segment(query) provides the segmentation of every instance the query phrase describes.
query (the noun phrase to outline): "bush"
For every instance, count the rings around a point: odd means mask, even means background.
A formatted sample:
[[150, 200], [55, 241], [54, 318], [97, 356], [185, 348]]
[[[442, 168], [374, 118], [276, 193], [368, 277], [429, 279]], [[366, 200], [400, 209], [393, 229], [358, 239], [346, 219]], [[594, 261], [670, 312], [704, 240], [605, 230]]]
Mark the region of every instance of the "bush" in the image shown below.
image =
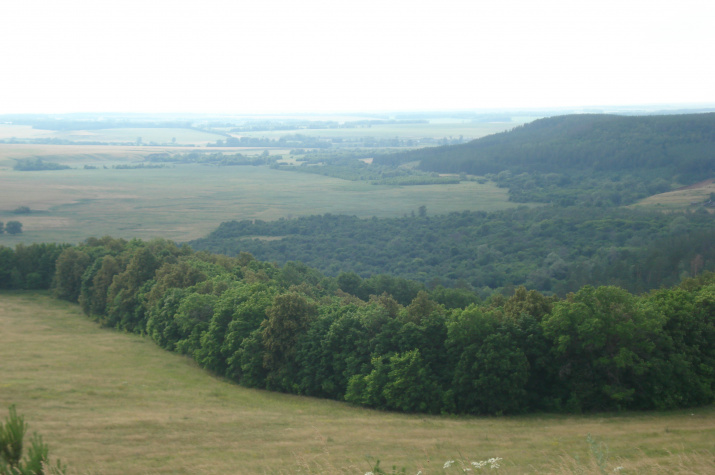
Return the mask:
[[9, 234], [17, 234], [22, 233], [22, 223], [21, 223], [17, 221], [8, 221], [5, 225], [5, 231]]
[[23, 416], [18, 416], [14, 405], [9, 407], [9, 415], [4, 424], [0, 422], [0, 475], [30, 475], [65, 474], [65, 469], [58, 460], [55, 466], [49, 464], [48, 446], [42, 442], [42, 437], [34, 432], [30, 439], [30, 446], [23, 460], [24, 435], [28, 429]]

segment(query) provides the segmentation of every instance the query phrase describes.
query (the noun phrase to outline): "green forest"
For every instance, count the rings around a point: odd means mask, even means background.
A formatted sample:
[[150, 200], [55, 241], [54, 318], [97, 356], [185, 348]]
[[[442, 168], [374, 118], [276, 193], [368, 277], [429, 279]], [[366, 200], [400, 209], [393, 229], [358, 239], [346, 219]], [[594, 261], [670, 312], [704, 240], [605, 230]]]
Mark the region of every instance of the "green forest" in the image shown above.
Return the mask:
[[562, 299], [519, 287], [509, 296], [497, 294], [484, 301], [464, 301], [464, 294], [442, 288], [426, 291], [397, 278], [375, 279], [369, 297], [361, 299], [362, 283], [346, 274], [334, 279], [302, 264], [275, 265], [257, 260], [247, 253], [232, 257], [206, 253], [163, 240], [129, 241], [107, 237], [72, 246], [45, 244], [0, 249], [0, 289], [50, 289], [57, 298], [78, 303], [87, 315], [105, 326], [148, 336], [163, 348], [193, 357], [201, 367], [246, 386], [347, 401], [370, 407], [408, 412], [459, 414], [507, 414], [540, 411], [576, 412], [627, 409], [667, 409], [713, 403], [715, 392], [715, 274], [703, 273], [676, 286], [636, 295], [616, 286], [586, 286]]
[[422, 208], [423, 216], [388, 219], [366, 219], [337, 215], [323, 215], [269, 222], [257, 221], [226, 222], [208, 236], [190, 243], [194, 249], [233, 255], [248, 251], [259, 259], [282, 264], [298, 260], [331, 276], [352, 272], [365, 279], [378, 274], [388, 274], [418, 281], [430, 287], [439, 286], [463, 288], [486, 295], [493, 291], [523, 285], [531, 289], [564, 295], [586, 285], [618, 285], [634, 293], [677, 284], [683, 278], [705, 269], [715, 270], [715, 247], [712, 240], [715, 230], [712, 215], [704, 211], [672, 214], [639, 211], [622, 208], [541, 207], [533, 208], [522, 207], [498, 212], [465, 212], [431, 216]]
[[204, 238], [189, 242], [195, 249], [232, 255], [247, 251], [259, 259], [282, 264], [298, 260], [332, 277], [351, 272], [363, 280], [382, 273], [417, 281], [432, 289], [439, 286], [465, 289], [485, 297], [494, 291], [509, 293], [518, 285], [561, 297], [586, 285], [616, 285], [635, 293], [675, 284], [703, 270], [715, 270], [712, 240], [715, 228], [707, 207], [712, 205], [712, 196], [679, 213], [639, 210], [626, 207], [643, 198], [715, 178], [715, 113], [654, 116], [578, 115], [558, 116], [540, 120], [464, 144], [425, 148], [404, 152], [376, 154], [366, 163], [367, 152], [345, 152], [331, 156], [324, 152], [304, 153], [301, 166], [283, 166], [279, 169], [322, 174], [349, 180], [368, 180], [380, 186], [428, 185], [466, 180], [491, 181], [509, 190], [509, 199], [525, 206], [494, 212], [469, 211], [432, 216], [424, 206], [405, 218], [369, 219], [330, 214], [273, 221], [249, 220], [226, 222]]
[[541, 202], [559, 205], [627, 205], [652, 194], [668, 191], [677, 186], [688, 185], [713, 176], [715, 169], [713, 154], [715, 147], [715, 113], [650, 116], [626, 116], [595, 114], [569, 115], [540, 119], [505, 132], [495, 134], [460, 145], [427, 148], [377, 157], [374, 164], [395, 166], [404, 163], [419, 162], [419, 169], [430, 172], [490, 176], [502, 186], [509, 188], [511, 199], [517, 202]]
[[301, 150], [282, 163], [267, 151], [260, 156], [214, 153], [158, 153], [146, 158], [147, 167], [184, 164], [267, 166], [292, 172], [320, 173], [345, 180], [368, 180], [376, 186], [392, 187], [490, 181], [509, 190], [509, 200], [523, 204], [501, 211], [467, 211], [433, 215], [425, 205], [398, 219], [327, 214], [265, 221], [248, 219], [225, 222], [204, 238], [183, 244], [161, 239], [90, 238], [77, 245], [40, 244], [0, 247], [0, 289], [49, 290], [55, 297], [79, 304], [84, 313], [104, 326], [147, 336], [161, 347], [193, 358], [202, 368], [245, 386], [338, 400], [378, 409], [437, 414], [499, 414], [684, 408], [715, 401], [715, 261], [712, 195], [675, 212], [647, 211], [627, 206], [645, 197], [715, 179], [715, 114], [634, 117], [585, 115], [548, 118], [468, 143], [401, 152], [345, 151], [332, 156], [324, 150]]

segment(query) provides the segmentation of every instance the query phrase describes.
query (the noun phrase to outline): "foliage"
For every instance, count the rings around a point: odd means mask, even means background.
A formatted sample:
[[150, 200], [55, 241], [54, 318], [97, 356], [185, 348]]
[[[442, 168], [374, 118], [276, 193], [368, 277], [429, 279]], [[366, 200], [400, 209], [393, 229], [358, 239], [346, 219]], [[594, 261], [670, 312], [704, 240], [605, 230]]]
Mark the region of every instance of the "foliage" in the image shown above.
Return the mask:
[[22, 233], [22, 223], [18, 221], [8, 221], [5, 225], [5, 232], [6, 232], [13, 235]]
[[66, 469], [58, 460], [56, 465], [51, 465], [48, 457], [49, 450], [47, 445], [42, 442], [42, 437], [35, 432], [30, 439], [30, 444], [23, 458], [23, 452], [25, 448], [25, 437], [27, 426], [23, 416], [18, 416], [14, 404], [9, 407], [9, 414], [4, 423], [0, 422], [0, 475], [27, 475], [64, 474]]
[[580, 204], [614, 205], [627, 204], [650, 194], [669, 190], [675, 184], [689, 184], [712, 177], [715, 173], [715, 163], [712, 159], [712, 149], [715, 142], [715, 113], [701, 114], [628, 117], [624, 116], [587, 114], [559, 116], [537, 120], [509, 131], [488, 136], [465, 144], [421, 149], [376, 158], [374, 163], [382, 165], [397, 165], [401, 163], [419, 161], [422, 171], [493, 176], [500, 186], [510, 187], [511, 199], [518, 202], [532, 201], [549, 202], [565, 205]]
[[32, 171], [55, 170], [69, 169], [69, 166], [56, 163], [52, 162], [46, 162], [40, 158], [31, 159], [30, 157], [26, 159], [17, 159], [15, 164], [13, 167], [14, 170], [23, 171]]
[[[414, 288], [402, 296], [381, 274], [420, 282], [436, 289], [439, 285], [475, 292], [509, 289], [522, 285], [541, 291], [564, 295], [586, 285], [618, 285], [634, 292], [675, 285], [686, 275], [693, 275], [693, 264], [699, 255], [703, 265], [695, 271], [715, 270], [715, 248], [712, 244], [715, 231], [710, 215], [701, 213], [667, 214], [626, 209], [596, 208], [521, 207], [516, 209], [489, 213], [468, 211], [443, 215], [384, 219], [363, 219], [329, 214], [268, 222], [258, 220], [226, 222], [208, 236], [191, 242], [193, 248], [232, 255], [248, 251], [259, 259], [281, 263], [298, 260], [338, 279], [339, 288], [364, 300], [371, 294], [390, 293], [405, 305], [417, 294]], [[260, 239], [256, 237], [271, 237], [280, 239]]]
[[429, 413], [506, 414], [539, 411], [585, 411], [676, 408], [712, 403], [715, 399], [715, 274], [705, 273], [684, 281], [682, 286], [636, 295], [616, 286], [586, 286], [562, 299], [519, 287], [508, 297], [497, 295], [477, 303], [439, 287], [432, 293], [406, 280], [380, 276], [363, 279], [347, 272], [336, 278], [327, 277], [295, 261], [280, 268], [243, 254], [235, 258], [199, 252], [164, 241], [117, 240], [108, 238], [92, 239], [75, 247], [37, 246], [12, 250], [0, 248], [0, 283], [7, 288], [47, 284], [48, 257], [57, 256], [52, 287], [55, 296], [80, 303], [83, 311], [105, 325], [148, 336], [164, 348], [190, 356], [201, 366], [247, 386], [336, 399], [388, 410]]
[[315, 162], [315, 157], [302, 162], [300, 166], [277, 164], [273, 166], [281, 170], [322, 175], [353, 181], [368, 181], [374, 185], [403, 186], [430, 185], [459, 184], [461, 178], [454, 176], [441, 176], [436, 173], [427, 173], [407, 168], [397, 168], [368, 164], [353, 158], [345, 159], [342, 155], [330, 157], [320, 156], [320, 161]]

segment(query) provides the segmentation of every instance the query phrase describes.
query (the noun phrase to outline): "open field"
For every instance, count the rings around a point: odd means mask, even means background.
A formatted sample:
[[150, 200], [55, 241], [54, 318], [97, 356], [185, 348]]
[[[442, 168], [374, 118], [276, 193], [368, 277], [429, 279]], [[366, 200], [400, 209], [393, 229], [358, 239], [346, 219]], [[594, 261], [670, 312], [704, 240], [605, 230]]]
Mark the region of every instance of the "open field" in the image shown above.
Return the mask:
[[[509, 122], [490, 122], [451, 120], [438, 120], [428, 123], [397, 123], [375, 124], [368, 127], [340, 128], [301, 128], [282, 130], [250, 131], [233, 133], [234, 136], [261, 137], [277, 139], [283, 136], [295, 134], [333, 139], [342, 138], [349, 140], [364, 137], [371, 137], [377, 139], [389, 139], [397, 137], [405, 140], [426, 138], [439, 139], [446, 137], [456, 138], [462, 136], [468, 140], [479, 138], [483, 136], [509, 130], [537, 117], [518, 117]], [[43, 139], [59, 139], [80, 142], [84, 141], [113, 143], [126, 142], [136, 143], [139, 137], [144, 144], [152, 143], [163, 144], [175, 143], [202, 146], [225, 138], [221, 133], [228, 133], [233, 127], [215, 129], [220, 133], [212, 133], [186, 128], [145, 127], [135, 128], [120, 128], [81, 130], [48, 130], [36, 129], [26, 125], [0, 124], [0, 139], [20, 138]]]
[[[45, 242], [78, 242], [90, 236], [110, 235], [117, 237], [146, 239], [160, 237], [183, 242], [206, 235], [224, 221], [250, 219], [274, 220], [283, 217], [329, 213], [354, 215], [362, 217], [393, 217], [411, 213], [423, 205], [433, 214], [467, 210], [494, 210], [517, 206], [507, 201], [507, 190], [493, 185], [468, 182], [455, 185], [399, 186], [375, 186], [365, 182], [354, 182], [316, 175], [281, 171], [263, 167], [238, 166], [221, 168], [201, 165], [187, 165], [158, 169], [111, 169], [117, 163], [136, 163], [145, 155], [166, 150], [160, 147], [136, 147], [0, 145], [0, 221], [18, 220], [23, 223], [23, 235], [0, 235], [0, 244], [10, 246], [20, 243]], [[12, 170], [13, 159], [37, 156], [79, 168], [68, 170], [23, 172]], [[34, 211], [28, 215], [16, 215], [11, 211], [20, 206], [28, 206]], [[82, 169], [84, 165], [96, 165], [96, 169]]]
[[204, 132], [191, 129], [179, 128], [155, 128], [119, 128], [82, 131], [56, 132], [50, 136], [75, 141], [127, 142], [135, 142], [139, 137], [143, 143], [157, 142], [155, 143], [171, 143], [173, 138], [178, 144], [191, 144], [202, 145], [208, 143], [212, 143], [224, 138], [222, 135]]
[[241, 388], [205, 373], [188, 359], [162, 350], [146, 338], [102, 329], [81, 314], [78, 307], [37, 293], [4, 293], [0, 294], [0, 408], [5, 418], [9, 404], [15, 404], [32, 431], [38, 431], [49, 445], [51, 458], [61, 458], [76, 474], [114, 474], [159, 473], [214, 474], [237, 473], [366, 473], [372, 460], [381, 459], [383, 468], [406, 467], [408, 473], [429, 474], [451, 472], [442, 468], [446, 460], [502, 458], [501, 473], [569, 473], [582, 468], [584, 473], [599, 473], [586, 439], [589, 433], [610, 455], [602, 467], [611, 474], [616, 466], [624, 467], [619, 473], [713, 473], [715, 448], [715, 407], [663, 413], [633, 413], [580, 416], [539, 415], [522, 417], [470, 418], [392, 414], [351, 407], [339, 402], [298, 397]]
[[650, 196], [631, 206], [634, 208], [641, 208], [668, 211], [681, 210], [698, 206], [709, 198], [710, 194], [715, 192], [715, 184], [710, 180], [695, 185], [668, 192]]
[[711, 184], [706, 186], [673, 191], [659, 194], [648, 197], [629, 207], [636, 208], [669, 211], [679, 211], [685, 209], [702, 206], [702, 202], [706, 201], [712, 192], [715, 192], [715, 185]]
[[276, 139], [282, 136], [294, 134], [300, 134], [313, 137], [338, 138], [353, 139], [363, 137], [372, 137], [378, 139], [388, 139], [398, 137], [404, 140], [426, 138], [440, 139], [446, 137], [459, 137], [460, 135], [469, 140], [512, 129], [524, 123], [520, 121], [513, 122], [463, 122], [457, 123], [453, 122], [441, 123], [410, 123], [376, 124], [369, 127], [314, 129], [304, 129], [242, 132], [231, 134], [236, 136], [263, 137]]
[[222, 135], [184, 128], [147, 127], [135, 128], [121, 128], [60, 131], [35, 129], [30, 126], [20, 125], [0, 124], [0, 139], [19, 138], [48, 139], [60, 139], [80, 142], [84, 141], [97, 142], [136, 142], [139, 137], [143, 143], [171, 143], [173, 138], [177, 144], [189, 144], [204, 145], [223, 138]]

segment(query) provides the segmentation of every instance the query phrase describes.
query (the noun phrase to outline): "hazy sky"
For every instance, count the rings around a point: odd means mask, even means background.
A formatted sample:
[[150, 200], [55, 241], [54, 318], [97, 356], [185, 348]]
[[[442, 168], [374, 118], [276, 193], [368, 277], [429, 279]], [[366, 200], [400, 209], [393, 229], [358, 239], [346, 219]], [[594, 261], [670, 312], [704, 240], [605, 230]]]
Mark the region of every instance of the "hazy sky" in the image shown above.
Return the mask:
[[686, 103], [715, 103], [715, 0], [614, 0], [437, 0], [431, 1], [343, 0], [3, 0], [0, 9], [0, 113], [39, 112], [209, 112], [214, 113], [456, 109]]

